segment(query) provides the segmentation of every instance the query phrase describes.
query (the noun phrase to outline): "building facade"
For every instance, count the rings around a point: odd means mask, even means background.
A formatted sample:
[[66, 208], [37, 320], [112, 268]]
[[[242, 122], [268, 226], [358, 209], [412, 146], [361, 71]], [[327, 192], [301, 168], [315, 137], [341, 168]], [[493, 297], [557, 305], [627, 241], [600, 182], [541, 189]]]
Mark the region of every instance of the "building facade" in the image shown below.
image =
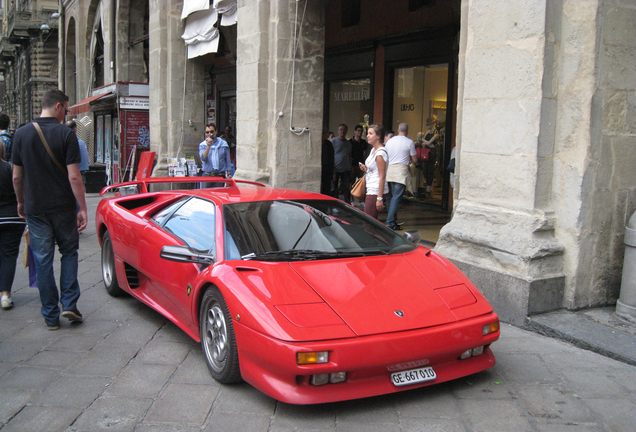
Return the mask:
[[58, 83], [58, 26], [59, 16], [57, 0], [16, 0], [18, 1], [2, 2], [2, 30], [0, 34], [0, 72], [4, 77], [4, 91], [2, 103], [2, 110], [10, 115], [12, 129], [39, 116], [41, 109], [40, 101], [45, 91], [51, 88], [56, 88]]
[[[527, 315], [564, 308], [575, 309], [615, 303], [619, 292], [624, 248], [622, 240], [626, 223], [636, 208], [636, 63], [636, 4], [621, 0], [539, 0], [530, 2], [503, 0], [341, 0], [237, 0], [235, 25], [219, 26], [217, 51], [190, 58], [183, 37], [185, 26], [182, 1], [151, 2], [147, 0], [61, 0], [59, 83], [74, 104], [89, 107], [75, 115], [96, 127], [99, 89], [117, 83], [147, 83], [150, 147], [158, 155], [154, 175], [168, 175], [167, 158], [196, 155], [206, 122], [215, 121], [220, 131], [231, 125], [237, 141], [237, 177], [277, 186], [319, 191], [322, 134], [346, 122], [352, 135], [353, 126], [383, 123], [389, 130], [406, 120], [415, 141], [425, 135], [431, 118], [439, 139], [429, 172], [418, 171], [412, 190], [414, 197], [443, 211], [453, 210], [453, 219], [442, 231], [436, 249], [453, 260], [476, 283], [505, 321], [521, 325]], [[453, 189], [446, 169], [452, 147], [457, 146], [456, 182]], [[122, 128], [117, 101], [101, 123]], [[114, 135], [103, 145], [118, 149]], [[429, 194], [423, 182], [428, 174], [433, 191]]]

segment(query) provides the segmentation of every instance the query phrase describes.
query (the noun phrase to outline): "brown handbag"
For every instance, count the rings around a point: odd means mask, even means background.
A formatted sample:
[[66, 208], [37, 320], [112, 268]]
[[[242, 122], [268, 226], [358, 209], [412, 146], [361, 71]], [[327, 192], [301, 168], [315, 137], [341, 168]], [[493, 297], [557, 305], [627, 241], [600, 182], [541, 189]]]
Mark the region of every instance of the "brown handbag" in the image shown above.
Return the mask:
[[364, 201], [366, 197], [366, 174], [357, 180], [354, 184], [351, 190], [351, 196], [359, 201]]

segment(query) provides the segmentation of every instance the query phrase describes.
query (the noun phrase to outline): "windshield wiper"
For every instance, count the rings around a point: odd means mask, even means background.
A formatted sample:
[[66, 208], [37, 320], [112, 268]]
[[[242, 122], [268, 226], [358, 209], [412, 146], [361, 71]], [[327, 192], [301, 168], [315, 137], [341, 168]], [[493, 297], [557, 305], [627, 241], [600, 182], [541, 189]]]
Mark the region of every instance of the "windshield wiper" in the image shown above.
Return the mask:
[[275, 251], [270, 251], [257, 254], [253, 253], [247, 254], [241, 257], [244, 260], [278, 261], [282, 259], [292, 261], [299, 261], [325, 259], [336, 258], [342, 258], [359, 257], [372, 255], [389, 254], [388, 251], [375, 250], [369, 251], [331, 251], [305, 250], [301, 249], [297, 250], [291, 249], [293, 250]]

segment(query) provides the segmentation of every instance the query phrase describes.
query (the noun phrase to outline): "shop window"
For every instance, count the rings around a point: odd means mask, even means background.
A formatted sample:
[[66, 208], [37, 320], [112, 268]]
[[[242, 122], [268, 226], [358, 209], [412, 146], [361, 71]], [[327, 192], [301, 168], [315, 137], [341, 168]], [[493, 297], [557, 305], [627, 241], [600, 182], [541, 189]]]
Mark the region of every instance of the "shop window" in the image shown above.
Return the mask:
[[368, 78], [351, 80], [337, 81], [329, 83], [329, 130], [336, 132], [339, 125], [343, 123], [347, 125], [349, 130], [348, 138], [350, 138], [355, 125], [367, 126], [372, 112], [371, 85], [371, 80]]
[[342, 0], [342, 28], [344, 28], [360, 24], [361, 4], [361, 0]]
[[435, 0], [409, 0], [409, 12], [413, 12], [426, 7], [431, 7], [435, 5]]

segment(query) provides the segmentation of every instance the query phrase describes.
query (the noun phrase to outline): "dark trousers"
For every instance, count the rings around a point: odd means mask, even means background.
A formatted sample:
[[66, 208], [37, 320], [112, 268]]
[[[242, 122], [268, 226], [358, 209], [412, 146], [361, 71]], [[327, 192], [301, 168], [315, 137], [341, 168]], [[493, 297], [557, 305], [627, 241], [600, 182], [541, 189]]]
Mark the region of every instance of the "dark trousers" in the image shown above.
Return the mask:
[[342, 172], [335, 172], [335, 192], [337, 199], [341, 192], [344, 196], [343, 200], [347, 203], [351, 203], [351, 175], [350, 171], [346, 171]]
[[0, 224], [0, 291], [6, 291], [11, 292], [12, 284], [14, 280], [17, 259], [19, 254], [19, 248], [21, 239], [25, 226], [24, 224], [8, 224]]

